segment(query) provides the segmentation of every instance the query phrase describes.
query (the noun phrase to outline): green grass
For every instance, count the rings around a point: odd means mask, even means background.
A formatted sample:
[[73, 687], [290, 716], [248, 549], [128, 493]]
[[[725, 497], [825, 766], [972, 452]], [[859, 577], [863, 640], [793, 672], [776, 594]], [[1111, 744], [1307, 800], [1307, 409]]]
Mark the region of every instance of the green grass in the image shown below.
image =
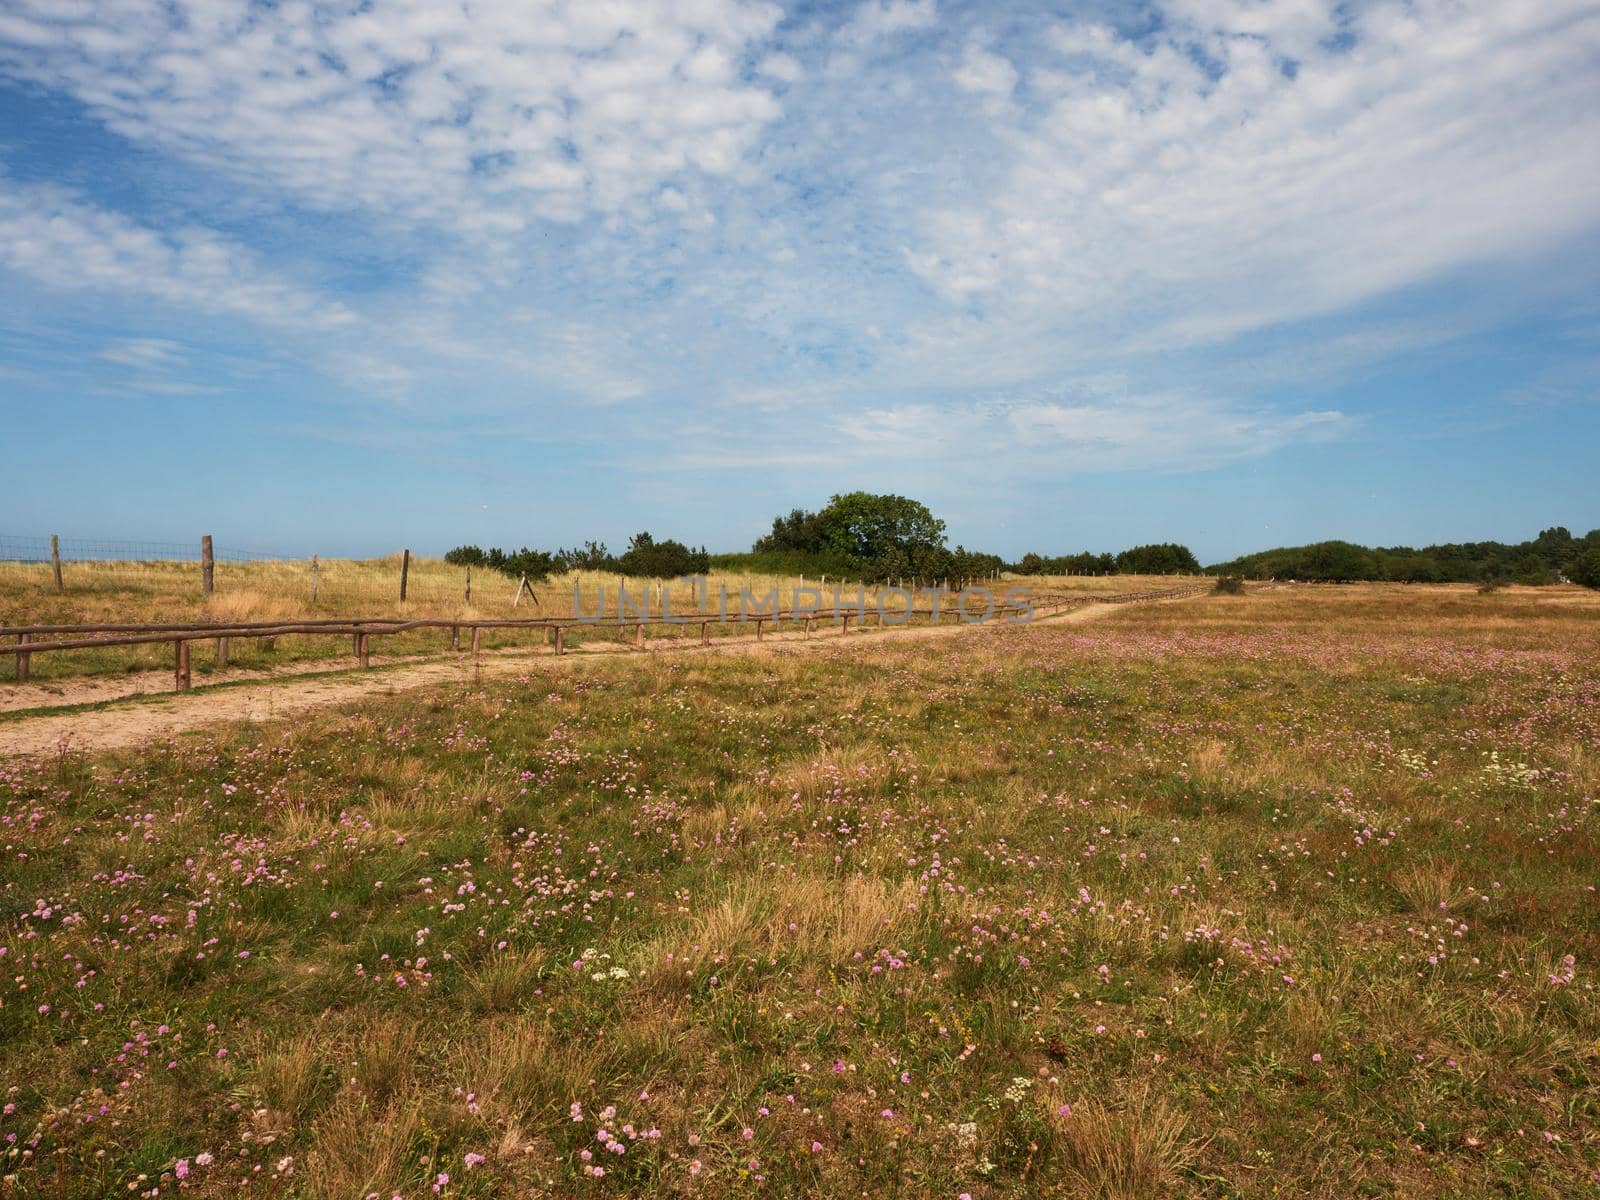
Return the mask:
[[558, 672], [410, 694], [284, 724], [183, 739], [130, 755], [0, 764], [1, 1060], [5, 1065], [3, 1190], [18, 1196], [166, 1195], [441, 1196], [1512, 1196], [1593, 1195], [1600, 1154], [1596, 771], [1600, 693], [1596, 630], [1500, 629], [1490, 653], [1470, 626], [1392, 623], [1387, 643], [1357, 632], [1285, 635], [1237, 597], [1122, 612], [1096, 625], [979, 632], [934, 643], [815, 646], [805, 654], [587, 659]]

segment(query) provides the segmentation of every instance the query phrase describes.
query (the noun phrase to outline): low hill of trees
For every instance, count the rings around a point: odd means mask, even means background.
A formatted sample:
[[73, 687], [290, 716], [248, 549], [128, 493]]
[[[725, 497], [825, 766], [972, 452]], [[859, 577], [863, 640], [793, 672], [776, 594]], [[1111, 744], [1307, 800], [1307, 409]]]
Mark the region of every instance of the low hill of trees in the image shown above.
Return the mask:
[[1253, 579], [1292, 579], [1318, 581], [1484, 582], [1552, 583], [1562, 578], [1600, 588], [1600, 529], [1576, 539], [1566, 528], [1557, 526], [1542, 531], [1535, 539], [1515, 544], [1495, 542], [1451, 543], [1418, 548], [1402, 547], [1371, 548], [1339, 540], [1262, 551], [1205, 568], [1209, 574], [1240, 576]]
[[1053, 576], [1076, 575], [1148, 574], [1154, 575], [1201, 574], [1201, 565], [1186, 545], [1172, 543], [1159, 543], [1133, 547], [1117, 554], [1085, 552], [1067, 556], [1049, 557], [1030, 552], [1009, 567], [1016, 574]]

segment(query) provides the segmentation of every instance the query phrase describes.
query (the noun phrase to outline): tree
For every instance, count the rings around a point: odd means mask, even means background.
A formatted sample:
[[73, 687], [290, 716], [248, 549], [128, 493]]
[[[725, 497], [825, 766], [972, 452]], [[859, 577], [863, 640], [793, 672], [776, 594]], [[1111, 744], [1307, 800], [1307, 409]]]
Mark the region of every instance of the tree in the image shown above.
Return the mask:
[[788, 516], [774, 518], [772, 531], [754, 543], [752, 550], [757, 553], [793, 551], [816, 553], [821, 551], [821, 534], [818, 524], [818, 515], [795, 507]]
[[899, 550], [913, 557], [944, 548], [945, 524], [933, 516], [927, 507], [919, 502], [897, 495], [880, 495], [857, 491], [832, 497], [828, 505], [816, 517], [820, 548], [842, 554], [864, 563], [872, 563], [891, 551]]
[[[823, 509], [814, 513], [799, 508], [774, 519], [772, 530], [753, 544], [754, 553], [799, 552], [815, 556], [824, 570], [841, 568], [869, 583], [904, 577], [921, 579], [950, 578], [956, 574], [955, 557], [945, 546], [945, 525], [921, 503], [902, 496], [856, 492], [834, 495]], [[981, 569], [980, 564], [967, 563], [970, 568]]]
[[1566, 566], [1565, 573], [1568, 579], [1573, 582], [1592, 589], [1600, 589], [1600, 546], [1592, 546], [1582, 552]]

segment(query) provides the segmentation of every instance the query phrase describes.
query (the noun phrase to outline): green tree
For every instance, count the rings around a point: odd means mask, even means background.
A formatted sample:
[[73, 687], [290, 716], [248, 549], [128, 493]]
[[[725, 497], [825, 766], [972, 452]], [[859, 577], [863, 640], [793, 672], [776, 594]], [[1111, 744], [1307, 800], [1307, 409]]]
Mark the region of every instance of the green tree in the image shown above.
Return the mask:
[[1600, 546], [1594, 546], [1582, 552], [1566, 566], [1565, 573], [1567, 578], [1573, 582], [1589, 588], [1600, 589]]
[[924, 504], [902, 496], [858, 491], [832, 497], [828, 505], [816, 515], [820, 548], [848, 556], [864, 564], [871, 564], [892, 551], [902, 551], [914, 560], [944, 547], [945, 523], [934, 516]]

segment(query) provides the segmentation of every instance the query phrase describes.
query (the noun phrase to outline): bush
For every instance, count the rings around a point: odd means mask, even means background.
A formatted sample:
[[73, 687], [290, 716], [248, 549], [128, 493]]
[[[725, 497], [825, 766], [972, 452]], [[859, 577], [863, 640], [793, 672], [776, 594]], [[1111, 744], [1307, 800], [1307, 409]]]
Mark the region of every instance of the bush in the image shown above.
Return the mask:
[[1217, 578], [1214, 590], [1215, 594], [1226, 595], [1243, 595], [1244, 589], [1243, 580], [1236, 576], [1224, 575]]
[[462, 545], [447, 551], [443, 557], [446, 563], [459, 566], [482, 566], [486, 564], [487, 558], [486, 552], [481, 548], [475, 545]]
[[697, 551], [671, 538], [658, 542], [647, 532], [641, 532], [630, 539], [628, 550], [616, 559], [612, 569], [631, 577], [664, 579], [707, 574], [710, 568], [710, 558], [704, 547]]

